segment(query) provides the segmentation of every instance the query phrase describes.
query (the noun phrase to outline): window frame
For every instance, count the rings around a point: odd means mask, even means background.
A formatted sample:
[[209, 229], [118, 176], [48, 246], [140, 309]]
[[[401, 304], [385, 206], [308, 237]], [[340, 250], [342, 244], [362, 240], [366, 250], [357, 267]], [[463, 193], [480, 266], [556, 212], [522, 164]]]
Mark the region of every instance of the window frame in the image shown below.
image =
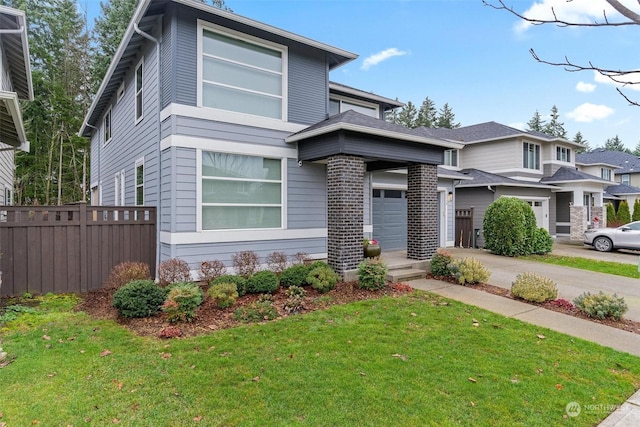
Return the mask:
[[[201, 108], [205, 108], [226, 113], [238, 117], [251, 117], [274, 121], [283, 122], [288, 121], [288, 47], [283, 45], [233, 30], [208, 22], [198, 19], [197, 29], [197, 106]], [[205, 106], [203, 102], [203, 62], [204, 54], [203, 45], [204, 31], [214, 32], [226, 37], [233, 38], [245, 43], [252, 44], [264, 48], [280, 52], [281, 68], [280, 72], [281, 80], [281, 90], [280, 97], [281, 103], [280, 118], [275, 118], [267, 116], [229, 110]], [[242, 91], [246, 90], [242, 88], [236, 88]], [[250, 93], [253, 91], [245, 91]]]
[[556, 146], [556, 160], [559, 161], [569, 163], [571, 162], [571, 149], [567, 147], [561, 146]]
[[630, 174], [621, 174], [621, 184], [630, 185]]
[[[134, 205], [139, 206], [144, 206], [145, 200], [145, 196], [144, 192], [145, 188], [145, 164], [144, 157], [143, 157], [136, 160], [134, 170]], [[141, 184], [138, 180], [138, 170], [141, 166], [142, 170], [142, 181]], [[141, 187], [142, 191], [142, 199], [141, 204], [138, 198], [138, 191]]]
[[6, 184], [4, 186], [4, 205], [7, 206], [11, 206], [14, 204], [13, 201], [13, 188]]
[[107, 145], [111, 141], [113, 137], [112, 130], [112, 107], [109, 107], [105, 114], [103, 118], [103, 141], [104, 139], [103, 145]]
[[338, 101], [338, 114], [348, 111], [348, 109], [343, 109], [343, 104], [345, 103], [350, 104], [354, 106], [358, 106], [375, 111], [375, 116], [369, 116], [371, 117], [380, 118], [380, 106], [374, 103], [358, 100], [338, 95], [334, 95], [332, 94], [329, 99], [329, 110], [328, 112], [329, 116], [336, 115], [331, 113], [331, 106], [330, 108], [331, 101]]
[[[523, 141], [522, 160], [522, 165], [523, 169], [530, 170], [540, 171], [541, 159], [541, 145], [533, 142]], [[533, 161], [534, 167], [530, 167], [531, 162], [529, 157], [533, 153]], [[529, 148], [526, 147], [532, 147], [533, 151]]]
[[[449, 149], [444, 151], [444, 160], [443, 164], [444, 166], [455, 167], [459, 167], [459, 149]], [[455, 156], [455, 162], [451, 161]]]
[[[269, 231], [286, 229], [286, 222], [287, 218], [286, 211], [287, 201], [286, 196], [287, 158], [276, 154], [239, 152], [221, 150], [201, 149], [197, 149], [197, 172], [198, 186], [197, 209], [197, 232], [217, 233], [240, 232], [240, 233], [256, 231]], [[280, 204], [260, 204], [250, 205], [238, 203], [203, 203], [203, 182], [207, 179], [215, 180], [220, 178], [219, 177], [203, 175], [203, 154], [207, 152], [274, 160], [280, 161], [280, 180], [254, 180], [246, 179], [245, 182], [268, 182], [279, 183], [280, 187]], [[242, 207], [251, 206], [280, 207], [280, 225], [276, 227], [246, 228], [224, 228], [214, 229], [204, 228], [203, 221], [204, 214], [203, 209], [207, 206], [238, 206]]]
[[[144, 85], [145, 81], [144, 74], [145, 67], [144, 66], [144, 56], [138, 63], [135, 68], [134, 79], [134, 88], [135, 92], [134, 107], [134, 112], [135, 124], [137, 124], [143, 120], [144, 116]], [[140, 88], [138, 89], [139, 81], [138, 83], [139, 78], [141, 80], [140, 84]], [[138, 71], [138, 70], [140, 70], [140, 77]]]
[[612, 173], [611, 169], [609, 168], [601, 167], [603, 168], [600, 168], [601, 175], [601, 179], [609, 181], [611, 181]]

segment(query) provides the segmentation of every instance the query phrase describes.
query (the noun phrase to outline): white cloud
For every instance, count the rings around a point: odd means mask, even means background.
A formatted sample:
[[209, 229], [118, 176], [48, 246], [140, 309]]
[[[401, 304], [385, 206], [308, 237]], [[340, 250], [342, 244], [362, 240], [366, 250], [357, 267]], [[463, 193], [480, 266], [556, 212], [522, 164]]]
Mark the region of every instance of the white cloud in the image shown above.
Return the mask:
[[593, 92], [596, 88], [596, 85], [593, 84], [580, 81], [580, 82], [577, 83], [576, 88], [577, 91], [587, 93]]
[[584, 103], [573, 110], [567, 114], [567, 116], [577, 122], [589, 123], [595, 120], [600, 120], [605, 118], [613, 114], [615, 110], [605, 105], [597, 105], [589, 103]]
[[526, 123], [522, 122], [515, 122], [507, 125], [507, 126], [521, 130], [525, 130], [527, 126]]
[[[608, 18], [616, 17], [620, 16], [608, 3], [602, 0], [566, 1], [568, 0], [541, 0], [540, 2], [536, 2], [528, 9], [521, 14], [529, 19], [552, 20], [556, 19], [574, 23], [583, 23], [604, 22], [603, 10]], [[513, 26], [517, 33], [523, 33], [533, 25], [529, 21], [520, 20]], [[623, 0], [622, 3], [630, 3], [630, 0]]]
[[[613, 81], [612, 79], [608, 77], [603, 75], [596, 71], [594, 71], [594, 81], [598, 83], [613, 85], [633, 90], [640, 91], [640, 71], [636, 71], [629, 74], [623, 75], [619, 77], [613, 77], [620, 82]], [[626, 85], [623, 83], [629, 83]]]
[[396, 48], [390, 48], [371, 55], [365, 59], [361, 67], [362, 70], [367, 70], [373, 66], [378, 64], [392, 57], [397, 56], [402, 56], [408, 54], [408, 51], [402, 51]]

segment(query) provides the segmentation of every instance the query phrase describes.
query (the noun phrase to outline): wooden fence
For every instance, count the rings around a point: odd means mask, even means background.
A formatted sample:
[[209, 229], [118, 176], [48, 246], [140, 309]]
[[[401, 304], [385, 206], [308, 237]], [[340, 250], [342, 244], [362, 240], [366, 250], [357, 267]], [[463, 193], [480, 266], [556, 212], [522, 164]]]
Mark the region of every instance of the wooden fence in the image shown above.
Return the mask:
[[77, 205], [24, 207], [0, 206], [0, 296], [19, 295], [26, 293], [48, 293], [85, 292], [101, 287], [114, 266], [125, 261], [147, 262], [155, 278], [156, 254], [156, 209], [152, 207], [119, 207], [90, 206], [83, 203]]
[[456, 209], [455, 212], [455, 246], [464, 247], [473, 247], [475, 241], [473, 225], [474, 216], [473, 215], [474, 208], [470, 208], [468, 209]]

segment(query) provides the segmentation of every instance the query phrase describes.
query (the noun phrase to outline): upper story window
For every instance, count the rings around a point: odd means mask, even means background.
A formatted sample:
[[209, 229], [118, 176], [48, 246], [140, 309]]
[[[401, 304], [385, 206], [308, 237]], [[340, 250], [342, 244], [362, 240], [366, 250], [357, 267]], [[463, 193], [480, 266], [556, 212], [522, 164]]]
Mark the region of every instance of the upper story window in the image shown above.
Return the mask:
[[622, 174], [621, 177], [621, 183], [623, 184], [630, 185], [630, 174]]
[[566, 162], [571, 162], [571, 149], [566, 147], [562, 147], [558, 146], [557, 148], [556, 146], [556, 160]]
[[456, 149], [451, 149], [449, 150], [445, 150], [444, 155], [444, 165], [448, 166], [457, 167], [458, 167], [458, 150]]
[[601, 168], [601, 178], [608, 181], [611, 181], [611, 169], [607, 168]]
[[352, 110], [362, 114], [376, 118], [379, 118], [379, 114], [377, 105], [372, 104], [358, 103], [347, 100], [335, 98], [331, 98], [329, 107], [330, 107], [329, 115], [331, 116], [350, 110]]
[[112, 127], [112, 111], [110, 107], [105, 114], [103, 122], [104, 144], [107, 144], [111, 139], [112, 135], [111, 131]]
[[532, 143], [524, 142], [523, 145], [523, 168], [539, 170], [540, 168], [540, 145]]
[[144, 89], [143, 80], [143, 61], [141, 61], [136, 68], [135, 79], [135, 86], [136, 90], [135, 99], [135, 114], [136, 122], [142, 120], [143, 116], [143, 87]]
[[243, 36], [203, 28], [201, 38], [200, 102], [201, 106], [277, 119], [285, 119], [286, 87], [284, 74], [286, 55], [286, 48]]

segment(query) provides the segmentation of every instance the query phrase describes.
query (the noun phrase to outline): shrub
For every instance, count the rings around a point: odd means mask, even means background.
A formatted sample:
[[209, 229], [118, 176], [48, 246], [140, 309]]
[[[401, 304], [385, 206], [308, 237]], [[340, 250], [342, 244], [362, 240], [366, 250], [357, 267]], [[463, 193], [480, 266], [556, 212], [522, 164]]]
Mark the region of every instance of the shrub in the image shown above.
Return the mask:
[[237, 274], [245, 278], [249, 278], [251, 276], [259, 270], [259, 257], [255, 252], [251, 251], [243, 251], [233, 255], [232, 260], [233, 266]]
[[532, 253], [542, 255], [547, 254], [551, 252], [553, 247], [553, 240], [546, 229], [540, 227], [535, 229], [533, 236], [532, 249]]
[[556, 299], [558, 293], [556, 285], [552, 280], [541, 276], [535, 273], [526, 272], [518, 275], [512, 285], [511, 290], [512, 295], [518, 298], [528, 301], [540, 303]]
[[224, 275], [215, 279], [210, 282], [210, 286], [214, 286], [223, 283], [232, 283], [236, 285], [236, 290], [239, 296], [245, 295], [246, 291], [246, 280], [244, 277], [236, 275]]
[[165, 300], [167, 293], [166, 289], [159, 287], [151, 280], [134, 280], [124, 285], [115, 292], [113, 296], [112, 304], [119, 312], [123, 317], [135, 318], [152, 316], [158, 313]]
[[294, 286], [290, 286], [286, 292], [287, 298], [284, 303], [283, 307], [285, 312], [290, 314], [302, 312], [306, 308], [305, 303], [304, 297], [306, 296], [306, 292], [303, 287]]
[[489, 205], [483, 219], [483, 232], [485, 240], [485, 247], [495, 254], [510, 256], [530, 255], [532, 251], [533, 236], [537, 227], [535, 215], [531, 207], [526, 201], [513, 197], [501, 197]]
[[627, 201], [625, 200], [621, 200], [618, 206], [618, 209], [616, 215], [617, 220], [622, 224], [626, 224], [630, 222], [631, 222], [631, 216], [629, 206]]
[[601, 291], [597, 294], [592, 294], [588, 292], [582, 294], [573, 300], [576, 307], [590, 317], [601, 319], [612, 318], [610, 319], [620, 320], [627, 311], [628, 307], [623, 297], [618, 297], [617, 294], [609, 295]]
[[621, 224], [618, 222], [613, 204], [609, 201], [606, 205], [607, 224], [605, 225], [608, 227], [616, 227]]
[[196, 284], [189, 282], [182, 282], [174, 284], [170, 287], [164, 304], [162, 308], [167, 315], [169, 321], [173, 323], [181, 321], [191, 321], [195, 316], [195, 310], [199, 307], [203, 300], [203, 293], [201, 288]]
[[275, 251], [268, 255], [266, 259], [267, 264], [269, 269], [279, 276], [287, 267], [288, 263], [287, 259], [287, 255], [283, 252], [279, 252]]
[[566, 310], [573, 311], [575, 308], [574, 304], [573, 304], [569, 301], [565, 299], [555, 299], [557, 300], [550, 301], [550, 303], [549, 304]]
[[271, 271], [261, 271], [256, 273], [252, 276], [247, 279], [246, 285], [246, 289], [247, 293], [272, 293], [276, 291], [278, 287], [278, 279], [275, 273]]
[[438, 249], [431, 259], [430, 264], [431, 271], [432, 275], [437, 276], [450, 276], [451, 272], [447, 266], [452, 263], [453, 259], [452, 255], [448, 252], [444, 250]]
[[148, 264], [140, 262], [123, 262], [113, 267], [105, 283], [104, 287], [108, 289], [112, 289], [116, 290], [128, 283], [134, 280], [150, 280], [151, 278], [150, 269]]
[[310, 271], [309, 266], [302, 264], [297, 264], [288, 268], [283, 271], [279, 278], [281, 285], [285, 287], [296, 286], [304, 286], [308, 284], [307, 277]]
[[322, 263], [322, 265], [318, 265], [310, 269], [309, 273], [307, 277], [307, 282], [311, 284], [312, 287], [321, 293], [325, 293], [335, 288], [336, 285], [340, 278], [329, 265]]
[[232, 306], [236, 301], [239, 296], [236, 284], [227, 282], [223, 282], [210, 287], [208, 291], [208, 295], [214, 302], [218, 308], [227, 308]]
[[358, 278], [357, 287], [361, 289], [376, 290], [384, 288], [386, 281], [386, 277], [388, 270], [386, 264], [377, 258], [365, 258], [358, 266], [357, 274]]
[[180, 258], [171, 258], [160, 263], [158, 267], [158, 273], [160, 286], [166, 286], [173, 283], [187, 282], [191, 280], [191, 275], [188, 263]]
[[455, 260], [447, 266], [460, 285], [484, 283], [488, 280], [491, 274], [489, 270], [485, 268], [479, 260], [475, 258], [465, 258], [461, 260]]
[[204, 261], [201, 263], [200, 270], [199, 279], [204, 282], [209, 283], [213, 280], [221, 276], [226, 274], [226, 269], [225, 264], [218, 260], [213, 260], [211, 261]]
[[634, 202], [633, 209], [632, 217], [632, 221], [640, 221], [640, 199], [636, 198]]
[[268, 299], [260, 298], [259, 300], [247, 306], [238, 308], [234, 313], [234, 318], [244, 322], [258, 322], [275, 319], [279, 316], [277, 310], [273, 305], [273, 301]]
[[182, 336], [182, 332], [181, 329], [175, 326], [166, 326], [168, 327], [164, 327], [158, 334], [158, 337], [167, 339], [170, 338], [178, 337]]

